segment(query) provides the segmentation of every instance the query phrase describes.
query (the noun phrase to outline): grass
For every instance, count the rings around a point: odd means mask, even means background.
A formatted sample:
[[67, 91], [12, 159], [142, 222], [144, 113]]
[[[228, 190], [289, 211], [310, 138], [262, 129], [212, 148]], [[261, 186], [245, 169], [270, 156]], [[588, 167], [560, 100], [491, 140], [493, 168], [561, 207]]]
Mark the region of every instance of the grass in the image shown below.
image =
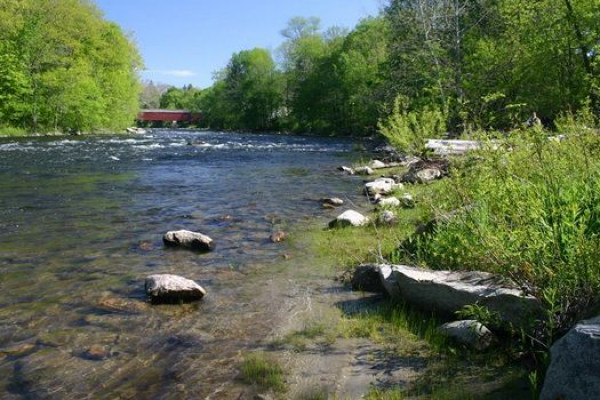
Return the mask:
[[241, 377], [244, 382], [248, 384], [257, 385], [263, 389], [270, 389], [276, 392], [284, 392], [286, 387], [284, 380], [285, 375], [283, 369], [274, 358], [268, 356], [262, 353], [251, 353], [244, 360], [241, 367]]
[[[288, 335], [283, 340], [298, 351], [304, 351], [312, 342], [326, 335], [349, 339], [356, 338], [367, 339], [383, 349], [383, 357], [389, 360], [419, 360], [423, 365], [415, 382], [398, 387], [373, 387], [367, 399], [386, 399], [423, 398], [438, 399], [485, 398], [494, 399], [495, 393], [515, 398], [531, 398], [527, 382], [528, 369], [511, 357], [517, 350], [494, 349], [486, 353], [476, 353], [462, 346], [455, 345], [439, 334], [437, 328], [442, 322], [432, 315], [418, 311], [408, 305], [381, 300], [340, 306], [341, 318], [327, 326], [327, 334], [319, 324]], [[309, 251], [320, 260], [319, 265], [329, 265], [331, 273], [336, 274], [353, 268], [360, 263], [377, 263], [382, 261], [423, 265], [426, 261], [417, 254], [403, 254], [398, 251], [399, 244], [414, 234], [416, 226], [433, 218], [438, 212], [446, 211], [439, 205], [440, 195], [452, 182], [448, 180], [426, 185], [407, 185], [393, 194], [399, 197], [404, 193], [409, 193], [416, 199], [416, 207], [412, 209], [393, 208], [399, 222], [393, 227], [384, 227], [371, 224], [365, 227], [331, 230], [313, 229], [308, 233]], [[401, 174], [405, 171], [400, 168], [381, 171], [387, 175]]]

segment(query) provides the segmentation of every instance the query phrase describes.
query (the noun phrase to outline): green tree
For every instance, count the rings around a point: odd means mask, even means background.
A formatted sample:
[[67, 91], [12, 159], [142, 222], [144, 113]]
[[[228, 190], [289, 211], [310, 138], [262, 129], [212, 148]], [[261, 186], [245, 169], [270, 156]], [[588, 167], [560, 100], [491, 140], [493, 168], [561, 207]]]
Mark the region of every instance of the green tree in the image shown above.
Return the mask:
[[230, 122], [235, 126], [245, 129], [270, 129], [276, 127], [277, 113], [281, 105], [280, 77], [269, 51], [261, 48], [250, 49], [234, 54], [224, 72], [224, 98], [232, 110], [238, 110], [233, 114]]
[[139, 89], [137, 70], [141, 65], [141, 60], [135, 47], [117, 25], [104, 21], [100, 12], [89, 0], [0, 0], [0, 69], [3, 73], [0, 78], [3, 100], [0, 110], [0, 124], [24, 126], [34, 131], [55, 129], [65, 131], [73, 129], [95, 130], [101, 128], [119, 128], [132, 123], [138, 110], [137, 98]]

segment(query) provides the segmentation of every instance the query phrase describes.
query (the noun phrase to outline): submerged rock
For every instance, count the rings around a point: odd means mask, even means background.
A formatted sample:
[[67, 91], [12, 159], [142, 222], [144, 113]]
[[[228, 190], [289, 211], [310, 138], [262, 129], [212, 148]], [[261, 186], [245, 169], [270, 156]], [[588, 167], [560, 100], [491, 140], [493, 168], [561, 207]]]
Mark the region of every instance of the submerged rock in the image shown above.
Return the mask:
[[508, 280], [500, 276], [484, 272], [468, 271], [436, 271], [401, 265], [381, 265], [379, 269], [383, 284], [390, 297], [407, 301], [421, 308], [435, 311], [446, 314], [453, 314], [468, 305], [478, 304], [498, 314], [502, 321], [513, 324], [518, 327], [528, 327], [534, 318], [540, 316], [542, 309], [541, 302], [536, 298], [524, 293]]
[[365, 225], [369, 222], [369, 218], [364, 216], [361, 214], [353, 210], [347, 210], [335, 219], [329, 223], [329, 228], [337, 228], [341, 227], [354, 226], [356, 227]]
[[438, 329], [442, 334], [458, 342], [466, 345], [477, 350], [485, 350], [490, 346], [494, 338], [492, 333], [489, 329], [479, 322], [475, 320], [462, 320], [443, 324]]
[[145, 283], [145, 290], [146, 294], [150, 299], [152, 303], [174, 303], [200, 300], [205, 296], [206, 292], [202, 287], [192, 280], [180, 276], [168, 274], [155, 274], [147, 277]]
[[87, 349], [82, 355], [82, 357], [90, 360], [99, 361], [105, 360], [111, 356], [111, 352], [103, 346], [97, 345], [93, 345]]
[[600, 316], [592, 319], [581, 321], [563, 337], [554, 343], [551, 349], [551, 363], [547, 371], [540, 399], [545, 400], [555, 400], [559, 399], [572, 400], [580, 400], [598, 398], [600, 391]]
[[278, 232], [273, 233], [270, 237], [271, 242], [276, 243], [277, 243], [281, 242], [285, 240], [287, 236], [285, 232], [281, 231], [276, 231]]
[[214, 241], [209, 237], [200, 233], [183, 230], [177, 231], [168, 231], [163, 237], [163, 241], [165, 245], [173, 247], [182, 247], [200, 251], [210, 251], [214, 249]]

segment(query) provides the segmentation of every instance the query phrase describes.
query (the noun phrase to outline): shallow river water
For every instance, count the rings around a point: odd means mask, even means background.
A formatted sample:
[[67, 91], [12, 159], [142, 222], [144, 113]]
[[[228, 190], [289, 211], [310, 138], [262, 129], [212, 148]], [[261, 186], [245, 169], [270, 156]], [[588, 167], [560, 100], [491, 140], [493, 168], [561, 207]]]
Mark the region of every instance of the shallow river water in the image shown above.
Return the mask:
[[[0, 397], [11, 399], [156, 398], [228, 398], [228, 385], [235, 381], [241, 355], [257, 346], [277, 325], [289, 294], [290, 269], [302, 269], [309, 260], [298, 239], [305, 226], [324, 225], [334, 214], [320, 207], [319, 197], [337, 196], [358, 204], [362, 201], [356, 178], [340, 177], [334, 166], [350, 163], [357, 157], [350, 140], [182, 131], [156, 131], [145, 135], [13, 140], [0, 140]], [[192, 305], [150, 306], [144, 299], [143, 284], [147, 274], [171, 272], [196, 280], [209, 292], [203, 301]], [[180, 229], [201, 231], [216, 241], [216, 251], [205, 254], [163, 248], [161, 237], [166, 231]], [[290, 241], [273, 245], [269, 240], [270, 234], [279, 229], [292, 233]]]

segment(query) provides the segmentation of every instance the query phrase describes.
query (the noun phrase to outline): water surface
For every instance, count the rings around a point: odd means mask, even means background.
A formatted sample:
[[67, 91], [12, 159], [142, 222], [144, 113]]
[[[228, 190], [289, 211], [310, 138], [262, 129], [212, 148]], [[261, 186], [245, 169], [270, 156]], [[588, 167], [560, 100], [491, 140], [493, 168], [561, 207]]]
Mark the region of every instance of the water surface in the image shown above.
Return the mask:
[[[320, 208], [317, 198], [336, 195], [360, 206], [364, 201], [357, 189], [357, 178], [340, 177], [334, 166], [349, 163], [358, 156], [349, 140], [182, 131], [156, 131], [145, 135], [12, 140], [0, 140], [0, 394], [8, 399], [157, 398], [229, 398], [241, 356], [273, 331], [290, 290], [299, 290], [284, 271], [303, 268], [309, 259], [294, 244], [294, 234], [302, 235], [302, 227], [325, 223], [334, 213]], [[149, 307], [144, 298], [143, 279], [151, 273], [176, 273], [198, 281], [210, 293], [202, 302], [190, 305]], [[218, 246], [213, 253], [201, 254], [163, 248], [161, 238], [166, 231], [180, 229], [199, 231], [211, 236]], [[279, 229], [293, 233], [291, 242], [272, 244], [268, 235]]]

